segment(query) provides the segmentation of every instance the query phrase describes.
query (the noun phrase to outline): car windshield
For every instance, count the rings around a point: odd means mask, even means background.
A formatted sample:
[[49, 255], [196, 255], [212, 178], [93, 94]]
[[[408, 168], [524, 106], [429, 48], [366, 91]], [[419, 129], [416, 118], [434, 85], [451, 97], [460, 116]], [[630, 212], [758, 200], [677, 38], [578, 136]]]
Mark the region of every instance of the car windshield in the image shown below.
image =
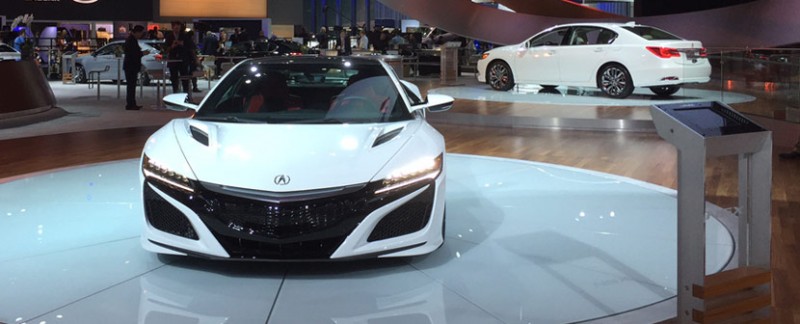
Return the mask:
[[246, 62], [237, 66], [213, 91], [198, 110], [195, 119], [248, 123], [292, 123], [296, 124], [331, 123], [370, 123], [391, 122], [413, 119], [395, 84], [385, 69], [376, 60], [366, 59], [359, 60], [304, 58], [298, 60], [281, 58]]
[[627, 30], [647, 40], [683, 40], [679, 37], [657, 28], [646, 26], [622, 26], [622, 28]]

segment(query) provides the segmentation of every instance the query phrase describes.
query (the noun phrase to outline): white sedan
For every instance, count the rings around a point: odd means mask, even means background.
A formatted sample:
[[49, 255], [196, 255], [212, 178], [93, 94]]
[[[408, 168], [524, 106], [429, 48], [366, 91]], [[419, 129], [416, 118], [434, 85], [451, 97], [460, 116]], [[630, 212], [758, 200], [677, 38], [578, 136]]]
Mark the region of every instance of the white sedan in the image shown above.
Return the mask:
[[19, 60], [21, 56], [20, 52], [17, 51], [12, 47], [6, 44], [2, 43], [0, 43], [0, 61], [7, 60]]
[[516, 83], [540, 85], [544, 87], [564, 86], [597, 87], [606, 95], [613, 98], [624, 98], [630, 95], [636, 87], [647, 87], [660, 96], [668, 96], [677, 92], [682, 84], [703, 83], [710, 81], [711, 67], [707, 59], [706, 51], [700, 41], [686, 40], [657, 28], [631, 23], [582, 23], [555, 26], [541, 32], [519, 44], [501, 47], [485, 52], [478, 62], [478, 81], [487, 83], [495, 90], [506, 91], [514, 87]]
[[[124, 58], [124, 41], [114, 41], [98, 49], [89, 55], [80, 56], [75, 60], [76, 70], [73, 74], [74, 81], [78, 83], [84, 83], [89, 81], [90, 73], [98, 71], [100, 80], [125, 80], [125, 75], [122, 69], [122, 61]], [[152, 40], [139, 40], [139, 44], [142, 49], [150, 52], [149, 54], [142, 57], [143, 71], [142, 77], [144, 84], [148, 84], [151, 78], [148, 71], [163, 71], [163, 66], [160, 60], [161, 55], [159, 50], [164, 41]], [[96, 80], [96, 76], [93, 74], [91, 79]]]
[[142, 242], [145, 249], [162, 254], [188, 255], [214, 259], [298, 260], [344, 260], [354, 258], [401, 257], [430, 253], [443, 244], [445, 215], [444, 138], [424, 120], [426, 111], [446, 110], [453, 104], [453, 97], [432, 94], [423, 100], [416, 86], [398, 79], [385, 62], [368, 58], [313, 57], [275, 57], [243, 61], [233, 68], [198, 106], [186, 102], [186, 94], [173, 94], [165, 98], [166, 105], [196, 110], [192, 118], [172, 120], [147, 141], [141, 160], [141, 177], [145, 224]]

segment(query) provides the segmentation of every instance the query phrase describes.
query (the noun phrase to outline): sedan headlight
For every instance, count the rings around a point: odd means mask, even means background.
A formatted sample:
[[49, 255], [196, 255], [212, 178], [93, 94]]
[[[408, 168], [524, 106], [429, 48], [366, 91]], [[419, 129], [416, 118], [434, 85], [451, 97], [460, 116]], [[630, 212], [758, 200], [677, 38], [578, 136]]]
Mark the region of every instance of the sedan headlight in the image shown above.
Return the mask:
[[157, 161], [150, 159], [147, 155], [143, 155], [142, 172], [147, 179], [154, 180], [169, 186], [192, 194], [194, 191], [193, 185], [187, 177], [170, 169]]
[[441, 172], [443, 164], [443, 154], [433, 158], [425, 158], [417, 160], [393, 171], [382, 181], [383, 187], [375, 191], [375, 195], [407, 187], [417, 183], [437, 178]]

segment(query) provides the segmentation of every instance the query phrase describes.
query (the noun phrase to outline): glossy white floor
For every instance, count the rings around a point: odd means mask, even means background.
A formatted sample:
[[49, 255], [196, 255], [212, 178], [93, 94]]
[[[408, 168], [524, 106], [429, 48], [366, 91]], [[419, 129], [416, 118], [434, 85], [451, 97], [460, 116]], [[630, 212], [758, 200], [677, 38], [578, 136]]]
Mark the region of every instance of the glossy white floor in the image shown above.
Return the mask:
[[[137, 179], [137, 160], [127, 160], [41, 174], [0, 183], [0, 322], [49, 324], [62, 323], [562, 323], [598, 319], [609, 321], [609, 316], [638, 309], [637, 322], [650, 322], [665, 314], [648, 313], [646, 306], [670, 300], [676, 292], [676, 200], [674, 191], [625, 178], [559, 166], [513, 160], [460, 155], [447, 155], [447, 237], [444, 246], [428, 256], [407, 259], [336, 263], [305, 263], [215, 262], [185, 258], [158, 257], [141, 249], [138, 235], [142, 225]], [[734, 250], [729, 231], [712, 217], [707, 224], [707, 271], [714, 272], [725, 266]]]

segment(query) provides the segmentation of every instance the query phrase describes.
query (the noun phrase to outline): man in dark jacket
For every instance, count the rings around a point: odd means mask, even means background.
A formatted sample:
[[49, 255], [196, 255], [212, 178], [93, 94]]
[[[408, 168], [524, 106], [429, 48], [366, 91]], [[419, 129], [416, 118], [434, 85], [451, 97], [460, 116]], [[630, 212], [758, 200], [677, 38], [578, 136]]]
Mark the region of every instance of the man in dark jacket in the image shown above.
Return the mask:
[[145, 55], [149, 54], [148, 50], [143, 52], [139, 44], [138, 40], [142, 38], [145, 29], [142, 25], [138, 25], [133, 28], [124, 45], [124, 55], [123, 68], [126, 80], [126, 110], [138, 110], [142, 108], [136, 104], [136, 87], [139, 73], [142, 67], [141, 58]]
[[189, 79], [184, 77], [191, 75], [189, 64], [193, 57], [192, 52], [194, 49], [194, 43], [187, 35], [185, 31], [185, 24], [180, 21], [173, 21], [171, 24], [173, 30], [165, 35], [165, 47], [168, 52], [168, 66], [170, 73], [170, 78], [174, 94], [180, 92], [182, 84], [184, 92], [189, 92]]

